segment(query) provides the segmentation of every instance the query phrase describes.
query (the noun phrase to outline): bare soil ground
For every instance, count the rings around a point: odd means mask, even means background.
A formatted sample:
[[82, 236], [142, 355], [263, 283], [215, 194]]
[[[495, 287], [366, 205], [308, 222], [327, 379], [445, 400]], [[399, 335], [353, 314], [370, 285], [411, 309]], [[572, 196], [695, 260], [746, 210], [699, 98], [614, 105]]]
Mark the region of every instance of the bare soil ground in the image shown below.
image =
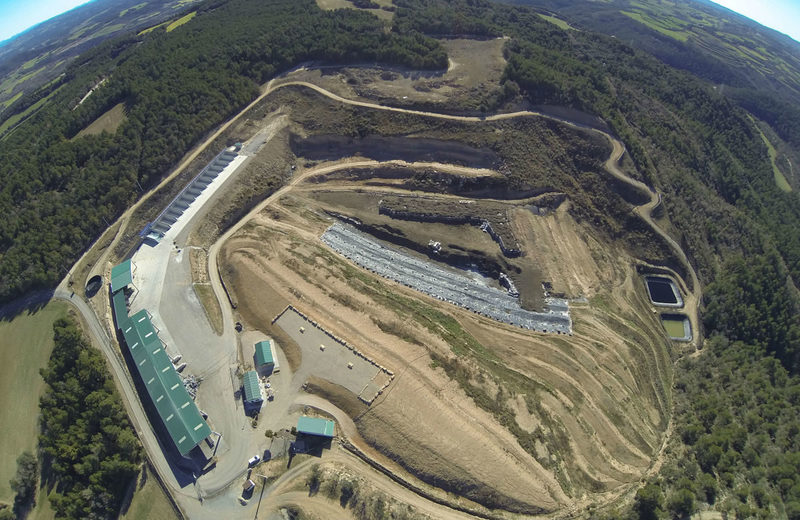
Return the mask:
[[[457, 39], [445, 39], [441, 41], [447, 52], [450, 62], [447, 71], [432, 73], [402, 70], [390, 70], [370, 66], [327, 68], [302, 71], [291, 76], [293, 80], [309, 81], [347, 98], [390, 102], [394, 106], [413, 105], [424, 105], [444, 109], [478, 111], [481, 105], [489, 100], [500, 91], [499, 83], [506, 64], [502, 51], [506, 39], [499, 38], [487, 40]], [[318, 2], [344, 2], [347, 0], [318, 0]]]
[[[495, 372], [470, 359], [458, 359], [471, 374], [470, 383], [490, 389], [500, 408], [512, 412], [526, 402], [519, 421], [535, 431], [534, 454], [525, 451], [511, 433], [497, 422], [496, 416], [481, 408], [445, 372], [430, 365], [430, 352], [450, 356], [447, 342], [352, 280], [352, 268], [321, 246], [317, 238], [329, 221], [316, 207], [314, 197], [302, 197], [302, 190], [284, 197], [230, 239], [224, 249], [226, 267], [237, 274], [229, 285], [243, 308], [261, 307], [265, 289], [283, 295], [282, 301], [296, 301], [336, 327], [337, 335], [363, 346], [366, 353], [400, 375], [356, 423], [360, 434], [369, 444], [422, 479], [496, 507], [528, 512], [558, 510], [586, 492], [612, 492], [639, 480], [659, 448], [668, 415], [668, 389], [660, 382], [669, 379], [671, 365], [661, 326], [638, 294], [632, 260], [595, 240], [588, 229], [576, 223], [565, 208], [543, 218], [521, 208], [510, 212], [514, 228], [531, 252], [528, 256], [564, 294], [589, 297], [592, 304], [574, 308], [575, 336], [564, 338], [530, 333], [481, 318], [384, 281], [368, 281], [386, 292], [399, 293], [454, 315], [491, 356], [523, 376]], [[387, 333], [386, 322], [402, 323], [400, 335]], [[339, 193], [332, 197], [338, 202], [360, 195]]]

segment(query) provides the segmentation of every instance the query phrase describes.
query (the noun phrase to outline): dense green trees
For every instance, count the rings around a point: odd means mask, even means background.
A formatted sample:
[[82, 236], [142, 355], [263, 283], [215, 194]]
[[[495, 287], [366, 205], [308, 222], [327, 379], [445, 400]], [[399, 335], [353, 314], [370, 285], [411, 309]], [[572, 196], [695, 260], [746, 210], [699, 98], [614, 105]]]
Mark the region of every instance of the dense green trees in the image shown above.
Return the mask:
[[25, 450], [17, 459], [17, 470], [15, 476], [10, 482], [11, 487], [15, 494], [14, 509], [18, 514], [34, 504], [38, 479], [39, 468], [37, 458], [31, 453]]
[[[316, 60], [330, 63], [377, 62], [426, 69], [445, 68], [448, 60], [439, 42], [415, 33], [388, 33], [374, 15], [355, 10], [320, 11], [312, 0], [252, 2], [239, 0], [202, 3], [194, 20], [167, 34], [162, 28], [143, 36], [131, 36], [109, 40], [73, 62], [63, 81], [31, 96], [30, 102], [60, 88], [45, 106], [4, 137], [0, 149], [0, 211], [5, 219], [0, 231], [0, 302], [34, 289], [49, 286], [62, 277], [83, 249], [117, 216], [148, 187], [154, 186], [188, 149], [217, 124], [238, 111], [258, 94], [258, 84], [304, 61]], [[73, 139], [79, 130], [119, 102], [125, 102], [127, 119], [116, 133]], [[103, 77], [107, 82], [77, 107], [83, 95]]]
[[49, 468], [48, 475], [56, 487], [49, 500], [58, 517], [75, 519], [106, 518], [116, 515], [125, 492], [138, 472], [142, 456], [141, 446], [133, 431], [101, 353], [89, 345], [73, 321], [61, 318], [54, 324], [55, 346], [47, 368], [40, 371], [47, 385], [46, 392], [40, 400], [41, 428], [39, 447]]
[[748, 258], [734, 257], [728, 261], [714, 282], [707, 287], [704, 320], [705, 326], [710, 330], [723, 335], [732, 340], [742, 341], [758, 347], [784, 361], [789, 366], [796, 368], [800, 354], [800, 312], [787, 271], [776, 253]]

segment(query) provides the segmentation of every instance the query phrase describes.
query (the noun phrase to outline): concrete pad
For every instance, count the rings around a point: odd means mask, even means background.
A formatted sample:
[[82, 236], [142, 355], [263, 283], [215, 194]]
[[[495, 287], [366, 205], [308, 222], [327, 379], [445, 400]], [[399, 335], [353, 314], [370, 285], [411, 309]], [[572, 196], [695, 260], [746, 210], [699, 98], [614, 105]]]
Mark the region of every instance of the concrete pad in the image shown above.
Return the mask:
[[[303, 372], [322, 378], [346, 388], [358, 396], [377, 374], [379, 370], [375, 364], [356, 354], [321, 328], [315, 325], [292, 308], [285, 311], [275, 322], [299, 345], [302, 351]], [[347, 367], [352, 363], [352, 368]]]

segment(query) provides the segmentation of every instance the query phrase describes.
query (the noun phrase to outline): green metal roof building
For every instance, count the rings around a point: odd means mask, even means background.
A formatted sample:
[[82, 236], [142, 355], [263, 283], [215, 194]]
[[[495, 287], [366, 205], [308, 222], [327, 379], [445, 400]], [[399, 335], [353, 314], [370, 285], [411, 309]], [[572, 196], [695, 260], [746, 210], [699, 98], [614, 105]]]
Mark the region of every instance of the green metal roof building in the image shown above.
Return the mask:
[[261, 394], [259, 377], [256, 371], [252, 370], [244, 373], [243, 381], [244, 401], [245, 405], [255, 405], [263, 402], [263, 398]]
[[128, 285], [132, 284], [132, 267], [131, 260], [129, 259], [113, 267], [111, 271], [111, 289], [112, 293], [115, 293]]
[[[201, 415], [196, 405], [186, 390], [150, 320], [146, 311], [142, 310], [132, 316], [120, 327], [127, 346], [149, 395], [171, 438], [181, 455], [186, 455], [200, 442], [211, 434], [211, 430]], [[118, 312], [116, 303], [114, 311]], [[121, 320], [117, 318], [118, 325]]]
[[298, 420], [297, 427], [297, 431], [302, 434], [313, 435], [331, 438], [334, 434], [334, 422], [325, 419], [302, 416]]
[[124, 291], [116, 291], [112, 296], [112, 306], [118, 329], [122, 330], [127, 327], [129, 322], [126, 298]]
[[255, 344], [255, 361], [257, 368], [265, 365], [270, 366], [274, 366], [274, 359], [272, 349], [272, 344], [271, 340], [264, 340]]

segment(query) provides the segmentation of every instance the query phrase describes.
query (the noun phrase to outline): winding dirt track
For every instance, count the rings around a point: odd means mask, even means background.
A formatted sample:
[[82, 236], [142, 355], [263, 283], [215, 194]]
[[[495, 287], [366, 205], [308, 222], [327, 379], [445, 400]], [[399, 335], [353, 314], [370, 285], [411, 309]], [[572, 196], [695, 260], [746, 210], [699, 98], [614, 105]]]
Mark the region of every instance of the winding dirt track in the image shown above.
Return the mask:
[[[417, 115], [431, 118], [480, 123], [486, 121], [495, 121], [523, 117], [543, 117], [571, 126], [600, 134], [609, 141], [612, 147], [612, 152], [604, 164], [605, 170], [614, 177], [648, 196], [649, 202], [632, 208], [651, 228], [667, 242], [684, 265], [691, 278], [692, 288], [690, 293], [686, 282], [677, 277], [690, 296], [686, 301], [693, 327], [695, 345], [700, 345], [698, 311], [701, 294], [701, 288], [695, 271], [683, 250], [677, 242], [656, 224], [652, 216], [653, 211], [661, 201], [661, 195], [640, 181], [630, 178], [619, 169], [618, 164], [625, 151], [623, 143], [607, 133], [578, 123], [539, 112], [527, 111], [490, 115], [485, 117], [461, 116], [420, 111], [382, 105], [343, 98], [314, 84], [298, 81], [288, 81], [275, 85], [270, 83], [259, 100], [281, 88], [291, 86], [308, 88], [340, 103], [372, 109]], [[246, 223], [272, 203], [304, 181], [314, 176], [345, 169], [392, 164], [397, 164], [397, 161], [380, 162], [376, 161], [355, 162], [351, 160], [308, 170], [297, 176], [254, 208], [251, 212], [220, 237], [209, 250], [209, 270], [213, 288], [217, 297], [222, 303], [226, 297], [220, 282], [218, 255], [221, 246]], [[656, 472], [660, 465], [672, 425], [671, 419], [662, 445], [648, 473]], [[228, 323], [232, 323], [230, 306], [222, 305]], [[435, 165], [450, 170], [461, 168], [447, 165]], [[564, 511], [568, 517], [579, 504], [574, 504], [570, 511]], [[618, 494], [614, 496], [608, 496], [606, 502], [613, 500]], [[475, 175], [477, 171], [471, 169], [468, 173]]]
[[[661, 201], [661, 195], [643, 183], [626, 175], [619, 169], [618, 164], [625, 151], [624, 144], [606, 132], [566, 119], [536, 111], [521, 111], [489, 115], [484, 117], [452, 115], [387, 106], [369, 102], [346, 99], [314, 84], [302, 81], [286, 81], [275, 84], [273, 79], [259, 97], [245, 109], [243, 113], [267, 96], [281, 88], [295, 86], [308, 88], [331, 99], [344, 104], [378, 110], [417, 115], [430, 118], [469, 122], [499, 121], [521, 117], [540, 117], [596, 133], [607, 139], [612, 146], [612, 153], [604, 164], [605, 170], [615, 178], [646, 194], [650, 200], [646, 204], [634, 207], [633, 211], [643, 219], [659, 235], [667, 242], [684, 265], [691, 278], [693, 290], [689, 291], [684, 281], [684, 286], [691, 295], [687, 302], [692, 308], [690, 315], [694, 336], [693, 343], [697, 346], [701, 344], [698, 313], [702, 294], [698, 278], [694, 269], [680, 245], [653, 220], [652, 213]], [[395, 164], [399, 161], [362, 161], [358, 163], [349, 162], [312, 169], [294, 178], [286, 185], [266, 199], [216, 241], [209, 253], [209, 268], [215, 293], [220, 301], [224, 301], [226, 297], [219, 282], [219, 273], [217, 263], [217, 254], [222, 244], [248, 221], [272, 202], [301, 182], [313, 176], [349, 168]], [[474, 175], [486, 171], [441, 164], [435, 166]], [[235, 119], [227, 123], [226, 129]], [[223, 129], [211, 138], [216, 137]]]
[[[366, 102], [346, 99], [308, 82], [274, 80], [268, 83], [262, 94], [235, 116], [220, 127], [202, 143], [194, 148], [178, 166], [156, 187], [120, 216], [121, 232], [134, 211], [159, 189], [172, 180], [218, 137], [234, 123], [267, 96], [281, 88], [293, 86], [308, 88], [340, 103], [372, 109], [411, 114], [432, 118], [479, 123], [485, 121], [495, 121], [523, 117], [541, 117], [601, 134], [613, 145], [612, 153], [605, 165], [605, 169], [616, 178], [649, 195], [650, 202], [634, 209], [651, 227], [654, 231], [663, 237], [685, 265], [692, 280], [692, 300], [697, 308], [701, 298], [701, 290], [695, 271], [679, 244], [658, 226], [651, 217], [652, 211], [659, 203], [660, 196], [644, 184], [628, 177], [616, 166], [624, 151], [624, 145], [609, 134], [572, 121], [533, 111], [523, 111], [479, 117], [449, 115], [387, 106]], [[92, 334], [102, 347], [113, 368], [125, 401], [130, 410], [141, 412], [141, 405], [126, 372], [117, 359], [108, 334], [94, 310], [83, 302], [77, 303], [68, 290], [69, 273], [57, 290], [55, 296], [66, 301], [70, 301], [89, 323]], [[354, 167], [354, 163], [350, 162], [308, 170], [294, 179], [262, 202], [245, 217], [220, 237], [210, 250], [208, 257], [212, 286], [219, 301], [223, 302], [227, 299], [220, 283], [217, 256], [221, 246], [228, 238], [268, 205], [311, 176]], [[139, 430], [151, 459], [160, 460], [151, 452], [160, 450], [143, 412], [133, 420]], [[170, 489], [175, 499], [185, 506], [188, 496], [183, 490]], [[227, 326], [232, 323], [232, 314], [229, 305], [221, 305]], [[111, 251], [123, 233], [119, 232], [107, 249]], [[699, 328], [695, 327], [696, 344], [700, 343]], [[661, 459], [666, 441], [666, 437], [656, 461]], [[696, 309], [692, 316], [694, 326], [698, 323]], [[452, 165], [435, 165], [455, 171]], [[388, 163], [370, 162], [366, 167]], [[651, 472], [659, 465], [655, 462]], [[571, 511], [564, 511], [567, 516]], [[479, 173], [473, 170], [472, 175]]]

